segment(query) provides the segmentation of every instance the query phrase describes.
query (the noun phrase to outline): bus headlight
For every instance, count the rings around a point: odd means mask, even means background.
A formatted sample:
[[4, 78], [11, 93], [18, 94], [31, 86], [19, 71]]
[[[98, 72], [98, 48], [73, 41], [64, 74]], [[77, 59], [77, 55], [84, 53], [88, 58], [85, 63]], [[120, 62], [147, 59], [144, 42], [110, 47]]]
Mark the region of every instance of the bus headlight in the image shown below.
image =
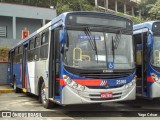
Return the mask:
[[85, 86], [80, 86], [80, 90], [83, 91], [85, 90]]
[[130, 81], [129, 86], [132, 86], [134, 84], [131, 82]]
[[76, 83], [77, 82], [75, 82], [70, 78], [66, 75], [63, 75], [63, 78], [67, 85], [72, 88], [78, 90], [83, 91], [87, 88], [86, 87]]
[[67, 84], [71, 84], [72, 82], [72, 78], [71, 80], [68, 76], [68, 79], [66, 81]]
[[127, 88], [130, 86], [127, 84], [124, 86]]
[[131, 82], [125, 85], [125, 88], [129, 88], [135, 84], [136, 82], [136, 78], [134, 78]]
[[77, 82], [76, 84], [75, 82], [72, 87], [75, 88], [79, 87], [78, 86]]

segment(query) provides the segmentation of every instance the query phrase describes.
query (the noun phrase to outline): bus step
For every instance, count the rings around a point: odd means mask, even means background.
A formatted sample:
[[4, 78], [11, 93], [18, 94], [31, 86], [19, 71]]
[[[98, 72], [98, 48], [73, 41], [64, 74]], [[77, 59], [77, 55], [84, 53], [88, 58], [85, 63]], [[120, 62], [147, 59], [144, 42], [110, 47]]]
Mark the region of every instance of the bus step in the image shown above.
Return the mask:
[[136, 86], [136, 93], [142, 93], [142, 86]]
[[141, 86], [142, 85], [142, 81], [141, 80], [137, 80], [136, 83], [137, 86]]

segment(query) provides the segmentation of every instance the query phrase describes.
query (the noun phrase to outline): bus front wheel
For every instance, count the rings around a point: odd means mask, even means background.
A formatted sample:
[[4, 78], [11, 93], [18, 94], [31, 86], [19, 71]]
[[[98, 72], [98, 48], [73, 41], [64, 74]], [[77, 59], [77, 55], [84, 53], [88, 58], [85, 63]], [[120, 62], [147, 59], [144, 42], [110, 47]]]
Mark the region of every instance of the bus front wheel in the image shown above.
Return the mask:
[[48, 99], [47, 98], [46, 94], [45, 83], [43, 82], [41, 86], [41, 94], [40, 94], [42, 105], [43, 103], [43, 107], [49, 109], [49, 108], [53, 108], [55, 105], [55, 103], [54, 103]]

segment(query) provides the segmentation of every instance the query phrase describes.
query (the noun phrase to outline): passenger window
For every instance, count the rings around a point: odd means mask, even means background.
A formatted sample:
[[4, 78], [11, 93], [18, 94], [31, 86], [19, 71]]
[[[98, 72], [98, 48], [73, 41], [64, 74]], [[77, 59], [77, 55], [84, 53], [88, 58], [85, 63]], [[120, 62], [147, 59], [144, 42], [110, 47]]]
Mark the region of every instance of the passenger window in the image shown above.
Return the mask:
[[23, 46], [21, 46], [17, 49], [19, 49], [19, 54], [22, 54], [23, 52]]
[[35, 47], [39, 47], [41, 43], [40, 42], [40, 36], [39, 36], [35, 38]]
[[30, 47], [29, 48], [30, 50], [34, 48], [34, 40], [31, 40], [29, 45]]
[[19, 54], [18, 53], [18, 48], [15, 48], [15, 55]]
[[46, 31], [46, 32], [42, 34], [42, 43], [41, 41], [42, 45], [40, 48], [40, 58], [43, 59], [47, 59], [48, 55], [48, 47], [49, 35], [49, 31]]
[[49, 36], [49, 32], [48, 31], [42, 34], [42, 45], [46, 44], [47, 43], [48, 43]]

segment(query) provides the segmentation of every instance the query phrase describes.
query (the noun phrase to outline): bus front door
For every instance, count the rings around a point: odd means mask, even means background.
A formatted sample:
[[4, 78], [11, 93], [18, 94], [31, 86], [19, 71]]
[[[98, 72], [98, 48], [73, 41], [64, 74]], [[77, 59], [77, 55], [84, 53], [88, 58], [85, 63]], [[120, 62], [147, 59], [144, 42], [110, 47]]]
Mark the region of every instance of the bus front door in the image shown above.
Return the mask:
[[57, 28], [51, 31], [51, 41], [50, 52], [50, 56], [49, 60], [53, 62], [49, 62], [49, 98], [53, 98], [55, 102], [56, 101], [60, 102], [60, 71], [59, 73], [60, 69], [59, 71], [60, 66], [59, 68], [60, 63], [59, 60], [60, 62], [59, 55], [60, 57], [59, 50], [59, 32], [60, 28]]
[[148, 60], [147, 47], [147, 37], [148, 35], [146, 31], [145, 33], [141, 33], [141, 34], [134, 35], [134, 39], [136, 48], [135, 47], [136, 53], [136, 69], [137, 81], [136, 85], [137, 83], [137, 88], [136, 93], [137, 91], [137, 96], [142, 96], [146, 97], [147, 95], [147, 77], [148, 63], [147, 65]]
[[[25, 45], [23, 51], [23, 55], [22, 68], [22, 88], [24, 89], [24, 93], [27, 89], [28, 92], [27, 87], [27, 73], [26, 75], [27, 69], [27, 57], [28, 45]], [[29, 92], [30, 92], [30, 91], [29, 90]]]

